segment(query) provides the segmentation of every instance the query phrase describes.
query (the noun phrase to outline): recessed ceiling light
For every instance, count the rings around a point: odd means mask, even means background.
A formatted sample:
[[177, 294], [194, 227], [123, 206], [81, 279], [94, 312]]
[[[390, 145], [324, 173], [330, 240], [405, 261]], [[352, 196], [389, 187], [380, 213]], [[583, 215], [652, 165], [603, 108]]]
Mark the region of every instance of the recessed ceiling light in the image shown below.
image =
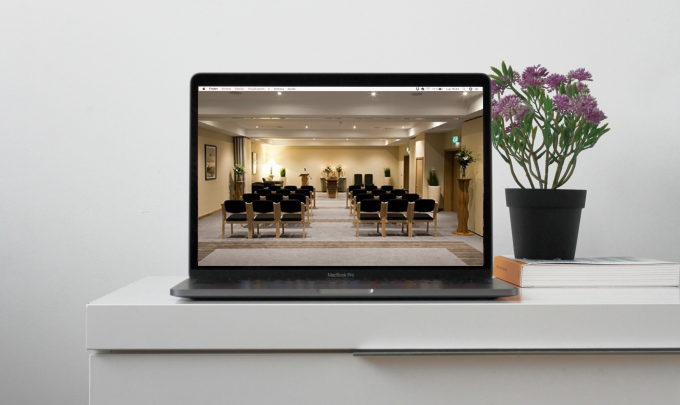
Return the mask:
[[371, 92], [371, 96], [374, 97], [378, 94], [375, 92]]
[[281, 96], [282, 94], [282, 92], [277, 92], [277, 95]]
[[308, 126], [305, 126], [306, 129], [308, 129]]
[[399, 139], [394, 140], [397, 142], [401, 140]]
[[259, 128], [259, 126], [256, 126], [256, 128]]
[[345, 139], [348, 141], [348, 138]]
[[468, 93], [467, 92], [463, 92], [463, 96], [466, 96]]
[[356, 129], [356, 126], [353, 126], [353, 129]]

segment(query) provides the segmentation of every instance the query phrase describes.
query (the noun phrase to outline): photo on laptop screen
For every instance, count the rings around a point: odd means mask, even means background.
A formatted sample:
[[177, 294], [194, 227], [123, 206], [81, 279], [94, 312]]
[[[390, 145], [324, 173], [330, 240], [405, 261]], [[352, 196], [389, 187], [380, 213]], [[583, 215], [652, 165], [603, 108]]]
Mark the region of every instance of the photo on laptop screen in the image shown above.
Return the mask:
[[420, 85], [413, 83], [418, 78], [393, 85], [347, 82], [342, 85], [290, 85], [290, 80], [277, 83], [231, 83], [196, 86], [192, 122], [192, 239], [193, 269], [337, 267], [396, 268], [430, 267], [445, 268], [480, 267], [485, 265], [485, 249], [489, 249], [490, 202], [485, 200], [485, 177], [490, 169], [489, 139], [485, 139], [484, 87], [476, 80], [469, 83], [447, 80], [437, 83], [430, 77]]

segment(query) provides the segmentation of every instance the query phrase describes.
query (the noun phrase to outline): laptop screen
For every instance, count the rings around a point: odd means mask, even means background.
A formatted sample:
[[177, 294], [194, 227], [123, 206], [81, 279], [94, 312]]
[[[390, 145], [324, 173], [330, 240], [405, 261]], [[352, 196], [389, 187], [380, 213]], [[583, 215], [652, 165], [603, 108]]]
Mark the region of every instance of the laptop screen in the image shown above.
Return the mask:
[[190, 269], [218, 271], [227, 276], [237, 270], [277, 271], [280, 276], [288, 270], [322, 270], [329, 277], [354, 277], [359, 270], [401, 271], [436, 270], [490, 269], [490, 193], [488, 189], [490, 164], [484, 93], [489, 81], [482, 75], [409, 75], [381, 76], [387, 80], [373, 80], [367, 75], [316, 75], [314, 81], [303, 75], [278, 75], [207, 75], [192, 79], [192, 119]]

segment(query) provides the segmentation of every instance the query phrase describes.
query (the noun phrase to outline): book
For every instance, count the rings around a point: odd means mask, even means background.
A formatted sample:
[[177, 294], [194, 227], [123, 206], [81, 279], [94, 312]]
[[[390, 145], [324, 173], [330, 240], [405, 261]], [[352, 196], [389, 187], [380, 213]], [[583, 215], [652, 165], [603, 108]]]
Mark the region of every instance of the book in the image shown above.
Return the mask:
[[493, 275], [497, 278], [521, 287], [680, 287], [680, 264], [651, 259], [627, 257], [576, 258], [575, 260], [544, 260], [516, 259], [512, 256], [497, 256], [494, 260]]

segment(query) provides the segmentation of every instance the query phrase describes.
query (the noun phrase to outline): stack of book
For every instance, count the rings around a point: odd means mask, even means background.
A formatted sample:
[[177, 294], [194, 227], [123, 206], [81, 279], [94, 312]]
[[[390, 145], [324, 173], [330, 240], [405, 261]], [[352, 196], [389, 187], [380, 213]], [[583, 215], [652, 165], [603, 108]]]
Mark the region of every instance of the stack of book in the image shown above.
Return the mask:
[[631, 302], [649, 303], [678, 302], [680, 295], [677, 288], [680, 284], [680, 264], [650, 259], [626, 257], [604, 257], [569, 260], [542, 260], [516, 259], [512, 256], [497, 256], [494, 260], [493, 276], [510, 283], [522, 287], [521, 296], [523, 301], [532, 300], [540, 301], [549, 297], [551, 301], [563, 297], [566, 302]]

